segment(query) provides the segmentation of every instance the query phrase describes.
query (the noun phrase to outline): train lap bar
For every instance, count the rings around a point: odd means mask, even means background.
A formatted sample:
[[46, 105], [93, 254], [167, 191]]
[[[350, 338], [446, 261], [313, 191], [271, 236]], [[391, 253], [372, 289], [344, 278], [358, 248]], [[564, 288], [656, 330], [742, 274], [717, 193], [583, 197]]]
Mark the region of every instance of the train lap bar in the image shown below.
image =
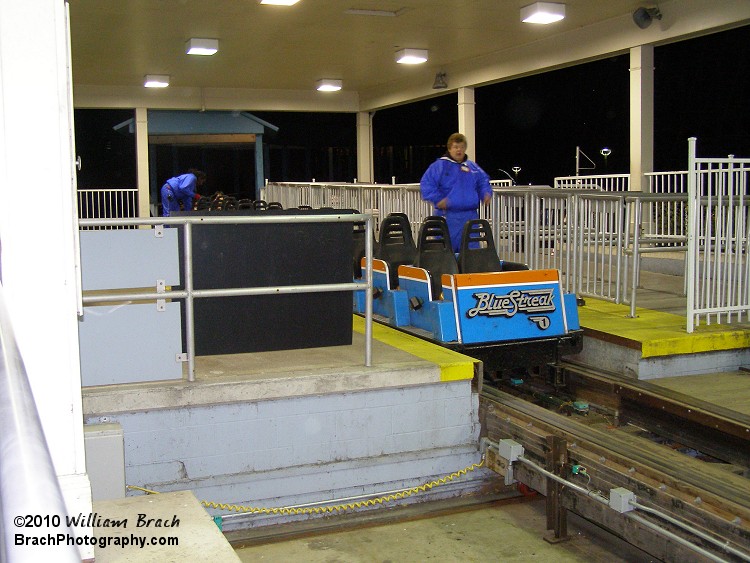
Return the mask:
[[[557, 360], [559, 356], [580, 351], [582, 344], [582, 332], [579, 326], [576, 295], [562, 292], [559, 271], [554, 269], [507, 271], [459, 274], [445, 274], [441, 276], [442, 296], [433, 296], [429, 271], [418, 267], [402, 265], [398, 267], [399, 288], [390, 287], [389, 266], [385, 261], [374, 259], [373, 264], [373, 312], [390, 325], [481, 359], [485, 364], [485, 369], [504, 369], [511, 363], [525, 365], [549, 363]], [[355, 292], [355, 312], [364, 313], [364, 291]]]

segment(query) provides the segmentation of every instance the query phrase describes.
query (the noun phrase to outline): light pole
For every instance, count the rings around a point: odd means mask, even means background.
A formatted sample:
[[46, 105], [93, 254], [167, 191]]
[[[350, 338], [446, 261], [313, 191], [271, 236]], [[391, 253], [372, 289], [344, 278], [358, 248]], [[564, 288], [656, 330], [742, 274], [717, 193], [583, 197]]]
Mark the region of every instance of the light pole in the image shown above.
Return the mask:
[[518, 175], [521, 171], [521, 167], [519, 166], [513, 166], [511, 169], [514, 174], [516, 178], [516, 183], [517, 185]]
[[606, 173], [607, 169], [607, 158], [611, 153], [612, 152], [610, 148], [605, 147], [600, 150], [600, 154], [604, 157], [605, 171]]

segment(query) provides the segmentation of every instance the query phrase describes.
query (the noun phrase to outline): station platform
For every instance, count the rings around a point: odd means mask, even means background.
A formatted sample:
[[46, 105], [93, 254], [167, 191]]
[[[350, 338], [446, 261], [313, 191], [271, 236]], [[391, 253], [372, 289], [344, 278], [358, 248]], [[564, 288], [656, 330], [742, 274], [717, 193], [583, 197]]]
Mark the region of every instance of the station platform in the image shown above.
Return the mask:
[[[85, 387], [83, 391], [84, 421], [89, 426], [107, 425], [117, 427], [124, 452], [124, 481], [134, 496], [139, 488], [162, 492], [190, 491], [201, 501], [233, 508], [207, 508], [210, 514], [223, 516], [223, 530], [264, 526], [307, 519], [309, 514], [245, 514], [244, 507], [314, 506], [332, 499], [348, 498], [378, 491], [415, 487], [480, 462], [478, 398], [474, 381], [478, 363], [471, 358], [385, 326], [373, 325], [372, 367], [365, 366], [364, 319], [352, 315], [352, 345], [197, 357], [195, 381], [171, 380]], [[483, 490], [493, 478], [490, 471], [478, 468], [469, 477], [406, 501], [413, 502], [455, 497]]]
[[[686, 315], [670, 312], [673, 308], [674, 294], [666, 299], [656, 293], [641, 301], [649, 306], [636, 307], [636, 317], [630, 317], [630, 306], [597, 299], [587, 298], [584, 306], [579, 308], [580, 323], [584, 331], [584, 342], [583, 351], [571, 359], [621, 375], [638, 379], [650, 379], [664, 377], [733, 371], [750, 364], [750, 323], [701, 325], [692, 333], [686, 333]], [[668, 310], [660, 310], [666, 305]]]
[[106, 385], [87, 387], [83, 390], [84, 413], [91, 418], [106, 415], [160, 409], [252, 401], [285, 399], [333, 393], [345, 393], [473, 379], [475, 360], [466, 356], [388, 327], [373, 322], [373, 366], [364, 366], [364, 319], [353, 314], [353, 337], [351, 345], [263, 352], [202, 356], [196, 357], [195, 381], [153, 381], [120, 385]]
[[631, 317], [631, 306], [585, 296], [585, 305], [579, 308], [579, 319], [584, 332], [584, 345], [581, 353], [568, 359], [627, 378], [641, 380], [736, 371], [742, 366], [750, 366], [750, 322], [726, 324], [700, 324], [692, 334], [687, 333], [687, 304], [684, 276], [675, 274], [683, 271], [682, 256], [677, 259], [665, 256], [644, 262], [636, 295], [636, 315]]

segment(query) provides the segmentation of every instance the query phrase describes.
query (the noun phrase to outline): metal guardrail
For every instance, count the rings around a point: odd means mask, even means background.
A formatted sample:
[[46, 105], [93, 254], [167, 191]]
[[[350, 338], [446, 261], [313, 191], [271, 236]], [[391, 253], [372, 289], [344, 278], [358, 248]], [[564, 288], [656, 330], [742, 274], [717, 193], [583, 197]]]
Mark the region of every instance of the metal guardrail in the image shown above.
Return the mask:
[[554, 178], [554, 188], [567, 189], [590, 189], [608, 192], [621, 192], [629, 190], [630, 182], [630, 174], [609, 174], [607, 175], [596, 175], [578, 176], [558, 177]]
[[419, 227], [424, 219], [432, 214], [432, 205], [421, 199], [419, 184], [403, 184], [391, 185], [387, 184], [305, 183], [292, 182], [294, 183], [269, 183], [261, 190], [261, 198], [267, 201], [279, 201], [285, 209], [308, 205], [314, 208], [327, 207], [339, 209], [352, 209], [373, 215], [376, 233], [378, 231], [381, 220], [393, 212], [405, 213], [409, 218], [413, 236], [416, 240]]
[[719, 323], [750, 318], [750, 226], [750, 158], [740, 159], [730, 155], [725, 158], [697, 158], [696, 153], [696, 138], [689, 138], [688, 208], [687, 327], [691, 333], [702, 319], [708, 324], [714, 321]]
[[[560, 270], [565, 290], [620, 303], [629, 303], [634, 317], [642, 257], [647, 254], [666, 253], [686, 253], [684, 291], [694, 302], [692, 317], [696, 322], [703, 317], [706, 322], [741, 319], [750, 312], [748, 249], [748, 159], [695, 159], [696, 171], [655, 172], [644, 175], [648, 188], [643, 192], [629, 191], [630, 175], [622, 174], [555, 178], [555, 188], [536, 186], [509, 186], [507, 181], [493, 181], [493, 198], [489, 206], [480, 206], [479, 215], [490, 222], [500, 258], [527, 263], [531, 268], [555, 268]], [[302, 206], [355, 209], [373, 215], [375, 233], [379, 230], [380, 220], [392, 212], [407, 213], [415, 239], [424, 219], [433, 213], [432, 206], [421, 200], [418, 184], [296, 183], [268, 183], [260, 196], [268, 201], [279, 201], [286, 209]], [[693, 227], [696, 244], [692, 268], [687, 259], [688, 226], [690, 215], [697, 221]], [[703, 186], [690, 212], [687, 195], [690, 175], [697, 186]], [[735, 249], [734, 255], [723, 248]]]
[[[640, 240], [635, 240], [635, 231], [629, 223], [634, 215], [625, 213], [642, 198], [649, 199], [647, 194], [583, 188], [556, 189], [545, 186], [511, 186], [506, 183], [494, 187], [491, 205], [480, 207], [479, 215], [490, 222], [498, 253], [503, 259], [523, 262], [536, 269], [552, 268], [561, 270], [564, 290], [577, 292], [583, 296], [598, 297], [619, 303], [634, 299], [635, 292], [627, 292], [628, 260], [640, 260], [640, 255], [657, 247], [649, 242], [655, 237], [661, 237], [662, 242], [672, 235], [673, 221], [650, 221], [639, 227]], [[422, 221], [433, 213], [431, 206], [420, 199], [419, 186], [415, 184], [396, 185], [283, 183], [267, 185], [265, 195], [289, 206], [301, 201], [318, 202], [330, 206], [343, 202], [348, 206], [371, 206], [377, 222], [392, 212], [407, 213], [415, 239]], [[657, 202], [651, 201], [643, 217], [663, 210], [667, 200], [680, 199], [666, 195]], [[641, 269], [633, 264], [636, 282]]]
[[[138, 226], [173, 226], [183, 228], [184, 239], [184, 289], [159, 292], [126, 292], [100, 293], [82, 298], [84, 306], [116, 301], [143, 301], [165, 299], [184, 299], [188, 374], [188, 381], [195, 381], [195, 345], [194, 300], [199, 298], [248, 296], [253, 295], [276, 295], [294, 293], [329, 292], [366, 290], [365, 329], [365, 366], [370, 367], [372, 363], [372, 293], [373, 217], [369, 214], [333, 214], [329, 215], [314, 215], [192, 216], [142, 219], [79, 219], [79, 227]], [[355, 222], [365, 222], [365, 239], [366, 275], [365, 282], [287, 286], [249, 287], [203, 290], [193, 288], [192, 231], [194, 225], [223, 224], [314, 223]]]
[[[45, 438], [25, 369], [14, 335], [10, 318], [5, 305], [3, 290], [0, 284], [0, 430], [0, 512], [1, 518], [0, 562], [21, 563], [31, 561], [55, 561], [80, 563], [81, 559], [71, 530], [66, 519], [67, 511]], [[20, 545], [15, 541], [17, 536], [28, 539], [53, 537], [54, 541], [41, 545]]]
[[[138, 188], [117, 188], [115, 189], [78, 189], [77, 194], [78, 218], [123, 218], [139, 216]], [[121, 226], [119, 227], [100, 227], [103, 228], [135, 228], [131, 226]]]
[[[636, 317], [636, 292], [639, 285], [642, 254], [653, 253], [678, 253], [687, 251], [687, 237], [684, 231], [684, 223], [669, 220], [675, 209], [680, 210], [685, 209], [687, 204], [687, 194], [670, 193], [660, 194], [636, 194], [626, 196], [625, 241], [631, 241], [624, 252], [632, 257], [632, 278], [630, 288], [630, 317]], [[623, 279], [628, 280], [628, 262], [626, 259]], [[687, 288], [687, 279], [685, 278], [685, 292]], [[665, 209], [667, 216], [665, 220]]]

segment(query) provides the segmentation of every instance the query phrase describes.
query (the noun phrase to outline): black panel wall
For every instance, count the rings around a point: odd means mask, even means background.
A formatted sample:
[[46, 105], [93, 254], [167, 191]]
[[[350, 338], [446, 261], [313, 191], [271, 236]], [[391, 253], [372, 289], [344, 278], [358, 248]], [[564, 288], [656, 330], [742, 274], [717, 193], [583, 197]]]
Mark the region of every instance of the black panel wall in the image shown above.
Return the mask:
[[[352, 223], [282, 223], [284, 224], [193, 225], [193, 281], [195, 289], [305, 285], [321, 283], [346, 283], [352, 281], [351, 258], [353, 249]], [[343, 345], [351, 343], [352, 321], [352, 292], [321, 292], [313, 293], [194, 299], [194, 305], [196, 355], [226, 354]], [[235, 214], [250, 215], [257, 213], [285, 215], [300, 214], [299, 210], [200, 212], [204, 215], [219, 214], [224, 217]], [[323, 210], [312, 210], [304, 214], [324, 214]], [[350, 212], [337, 210], [337, 214]]]

